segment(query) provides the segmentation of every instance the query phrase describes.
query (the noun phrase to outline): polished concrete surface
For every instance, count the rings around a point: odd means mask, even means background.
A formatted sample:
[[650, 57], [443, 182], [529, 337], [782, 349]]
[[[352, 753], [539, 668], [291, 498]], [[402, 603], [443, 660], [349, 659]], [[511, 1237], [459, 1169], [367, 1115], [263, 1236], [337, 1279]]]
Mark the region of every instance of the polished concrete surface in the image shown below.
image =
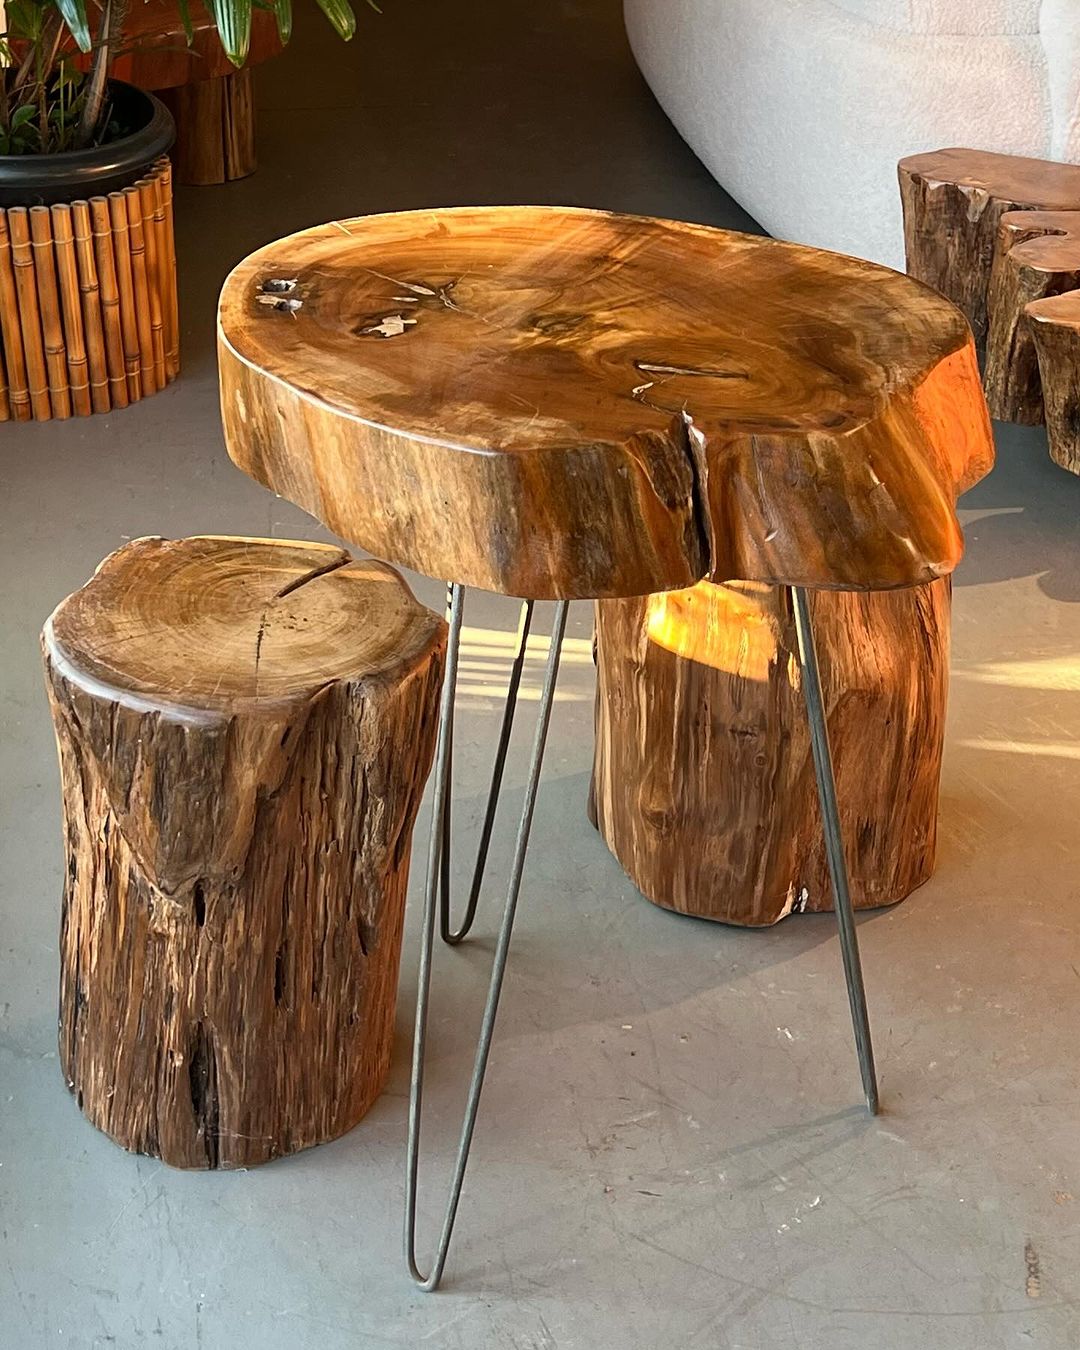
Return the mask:
[[[182, 192], [178, 200], [185, 372], [177, 387], [119, 415], [54, 426], [4, 428], [0, 595], [3, 626], [0, 882], [0, 1345], [1, 1349], [340, 1350], [403, 1347], [618, 1350], [713, 1346], [741, 1350], [1066, 1350], [1080, 1344], [1080, 832], [1075, 821], [1080, 771], [1080, 482], [1049, 464], [1041, 431], [1003, 431], [999, 467], [964, 503], [971, 552], [956, 580], [955, 662], [938, 876], [903, 905], [859, 923], [885, 1106], [877, 1121], [863, 1115], [833, 920], [796, 915], [772, 931], [741, 932], [660, 913], [636, 895], [583, 817], [592, 732], [588, 609], [577, 606], [495, 1050], [444, 1292], [414, 1293], [399, 1259], [407, 1053], [416, 956], [414, 903], [401, 989], [398, 1050], [390, 1088], [361, 1126], [341, 1141], [249, 1173], [182, 1174], [121, 1152], [83, 1120], [62, 1084], [55, 1053], [56, 930], [61, 873], [56, 764], [35, 649], [37, 630], [52, 606], [127, 536], [226, 531], [314, 536], [312, 523], [235, 472], [221, 449], [211, 337], [213, 297], [228, 266], [264, 240], [335, 215], [465, 201], [562, 201], [747, 225], [674, 134], [637, 77], [620, 34], [617, 0], [386, 0], [384, 17], [365, 12], [353, 47], [337, 47], [310, 6], [298, 6], [295, 48], [259, 72], [262, 169], [244, 184]], [[422, 1215], [429, 1238], [438, 1218], [494, 927], [493, 893], [470, 945], [438, 956]], [[482, 597], [472, 606], [456, 803], [461, 824], [475, 823], [501, 691], [483, 656], [516, 625], [512, 603]], [[507, 816], [492, 861], [505, 866], [522, 780], [524, 736], [508, 772]], [[417, 582], [431, 604], [441, 588]]]

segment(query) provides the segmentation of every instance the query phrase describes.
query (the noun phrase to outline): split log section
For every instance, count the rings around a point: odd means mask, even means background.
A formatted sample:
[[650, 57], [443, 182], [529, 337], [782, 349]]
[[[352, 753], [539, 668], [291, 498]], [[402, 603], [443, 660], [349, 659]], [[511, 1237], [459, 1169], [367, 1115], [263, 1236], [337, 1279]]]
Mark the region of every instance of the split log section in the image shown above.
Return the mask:
[[1080, 475], [1080, 290], [1038, 300], [1026, 306], [1025, 317], [1031, 328], [1038, 357], [1042, 395], [1051, 458], [1060, 466]]
[[[592, 811], [601, 834], [638, 889], [658, 906], [747, 927], [772, 924], [794, 911], [830, 909], [832, 897], [788, 592], [785, 588], [751, 583], [700, 584], [690, 590], [597, 603], [598, 685]], [[811, 600], [853, 901], [862, 908], [894, 903], [927, 880], [933, 872], [948, 679], [950, 579], [891, 592], [812, 592]]]
[[992, 417], [1036, 426], [1044, 421], [1044, 403], [1037, 351], [1027, 306], [1036, 301], [1070, 292], [1080, 287], [1080, 211], [1058, 212], [1007, 212], [1001, 219], [989, 290], [989, 323], [984, 384]]
[[1066, 211], [1080, 208], [1080, 166], [961, 148], [950, 148], [902, 158], [898, 170], [904, 218], [907, 271], [951, 299], [966, 313], [978, 343], [985, 341], [988, 327], [987, 296], [1002, 215], [1014, 211]]
[[316, 543], [199, 538], [138, 540], [109, 557], [89, 583], [59, 606], [42, 635], [47, 680], [61, 758], [66, 866], [61, 942], [60, 1053], [66, 1080], [88, 1118], [124, 1147], [187, 1168], [246, 1167], [331, 1139], [353, 1127], [377, 1097], [388, 1072], [412, 827], [432, 758], [445, 638], [444, 620], [419, 604], [394, 570]]

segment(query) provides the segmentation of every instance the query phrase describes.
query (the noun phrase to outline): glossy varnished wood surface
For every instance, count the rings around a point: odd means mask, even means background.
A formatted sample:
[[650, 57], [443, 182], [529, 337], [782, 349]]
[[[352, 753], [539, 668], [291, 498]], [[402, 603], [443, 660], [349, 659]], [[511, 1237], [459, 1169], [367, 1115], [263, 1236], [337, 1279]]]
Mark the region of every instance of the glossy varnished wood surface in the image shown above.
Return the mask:
[[705, 227], [564, 208], [512, 207], [429, 211], [334, 222], [271, 244], [240, 263], [223, 287], [219, 318], [222, 409], [229, 454], [242, 469], [377, 556], [488, 589], [536, 597], [629, 595], [730, 578], [841, 588], [890, 588], [924, 582], [952, 571], [962, 551], [954, 497], [990, 468], [990, 434], [968, 326], [953, 306], [910, 279], [857, 260]]

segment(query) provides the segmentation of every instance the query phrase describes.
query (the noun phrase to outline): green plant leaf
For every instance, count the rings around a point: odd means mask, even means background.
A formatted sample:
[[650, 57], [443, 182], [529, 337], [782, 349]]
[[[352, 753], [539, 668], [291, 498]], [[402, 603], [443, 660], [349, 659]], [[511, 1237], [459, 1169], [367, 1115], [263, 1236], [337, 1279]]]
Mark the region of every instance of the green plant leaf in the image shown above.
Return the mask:
[[179, 15], [187, 44], [190, 48], [194, 40], [194, 30], [192, 22], [188, 0], [176, 0]]
[[29, 0], [9, 0], [6, 6], [7, 38], [22, 41], [34, 42], [40, 37], [44, 22], [44, 6], [29, 3]]
[[208, 0], [207, 6], [214, 20], [223, 49], [233, 65], [239, 68], [245, 63], [249, 52], [252, 12], [251, 0]]
[[81, 51], [85, 53], [91, 49], [92, 41], [86, 11], [85, 0], [53, 0], [64, 22]]
[[317, 0], [320, 7], [340, 37], [347, 41], [351, 39], [355, 33], [356, 23], [355, 15], [348, 0]]
[[276, 0], [272, 7], [275, 14], [279, 38], [283, 44], [287, 44], [291, 38], [293, 21], [292, 14], [292, 0]]
[[10, 119], [9, 129], [12, 134], [21, 127], [31, 121], [35, 114], [36, 110], [35, 106], [31, 104], [24, 104], [16, 108]]

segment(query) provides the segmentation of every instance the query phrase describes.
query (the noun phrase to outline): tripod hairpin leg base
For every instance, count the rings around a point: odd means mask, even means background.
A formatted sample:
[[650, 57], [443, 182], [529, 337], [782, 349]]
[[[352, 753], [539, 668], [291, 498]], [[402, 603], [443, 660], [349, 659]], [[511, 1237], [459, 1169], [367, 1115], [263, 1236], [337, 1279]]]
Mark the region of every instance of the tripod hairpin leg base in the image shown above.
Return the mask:
[[815, 770], [847, 987], [863, 1087], [869, 1112], [875, 1116], [879, 1109], [879, 1098], [858, 944], [842, 838], [828, 731], [808, 597], [804, 587], [791, 587], [802, 681], [810, 729]]
[[[514, 720], [519, 690], [524, 667], [533, 611], [533, 601], [522, 601], [516, 651], [511, 669], [502, 722], [464, 918], [456, 931], [451, 926], [451, 885], [452, 791], [446, 791], [441, 822], [441, 852], [439, 898], [441, 940], [448, 945], [457, 945], [469, 934], [476, 915]], [[451, 707], [448, 726], [447, 779], [452, 782], [453, 708]], [[448, 619], [451, 614], [455, 589], [452, 585], [448, 587]]]
[[[416, 1257], [416, 1219], [423, 1082], [434, 941], [437, 919], [442, 909], [444, 931], [450, 928], [444, 906], [440, 906], [442, 859], [449, 846], [444, 841], [451, 760], [452, 723], [463, 615], [464, 589], [456, 584], [451, 591], [450, 628], [436, 754], [432, 829], [426, 877], [408, 1125], [406, 1186], [405, 1253], [410, 1275], [423, 1290], [433, 1291], [441, 1282], [459, 1202], [487, 1066], [525, 862], [569, 606], [567, 601], [557, 602], [523, 806], [472, 1073], [447, 1205], [432, 1267], [426, 1276], [420, 1269]], [[506, 747], [501, 742], [494, 779], [500, 782]], [[459, 936], [463, 936], [472, 918], [468, 914]], [[521, 661], [528, 629], [520, 638]], [[482, 847], [478, 871], [482, 871], [486, 842]], [[504, 737], [510, 735], [504, 716]]]

